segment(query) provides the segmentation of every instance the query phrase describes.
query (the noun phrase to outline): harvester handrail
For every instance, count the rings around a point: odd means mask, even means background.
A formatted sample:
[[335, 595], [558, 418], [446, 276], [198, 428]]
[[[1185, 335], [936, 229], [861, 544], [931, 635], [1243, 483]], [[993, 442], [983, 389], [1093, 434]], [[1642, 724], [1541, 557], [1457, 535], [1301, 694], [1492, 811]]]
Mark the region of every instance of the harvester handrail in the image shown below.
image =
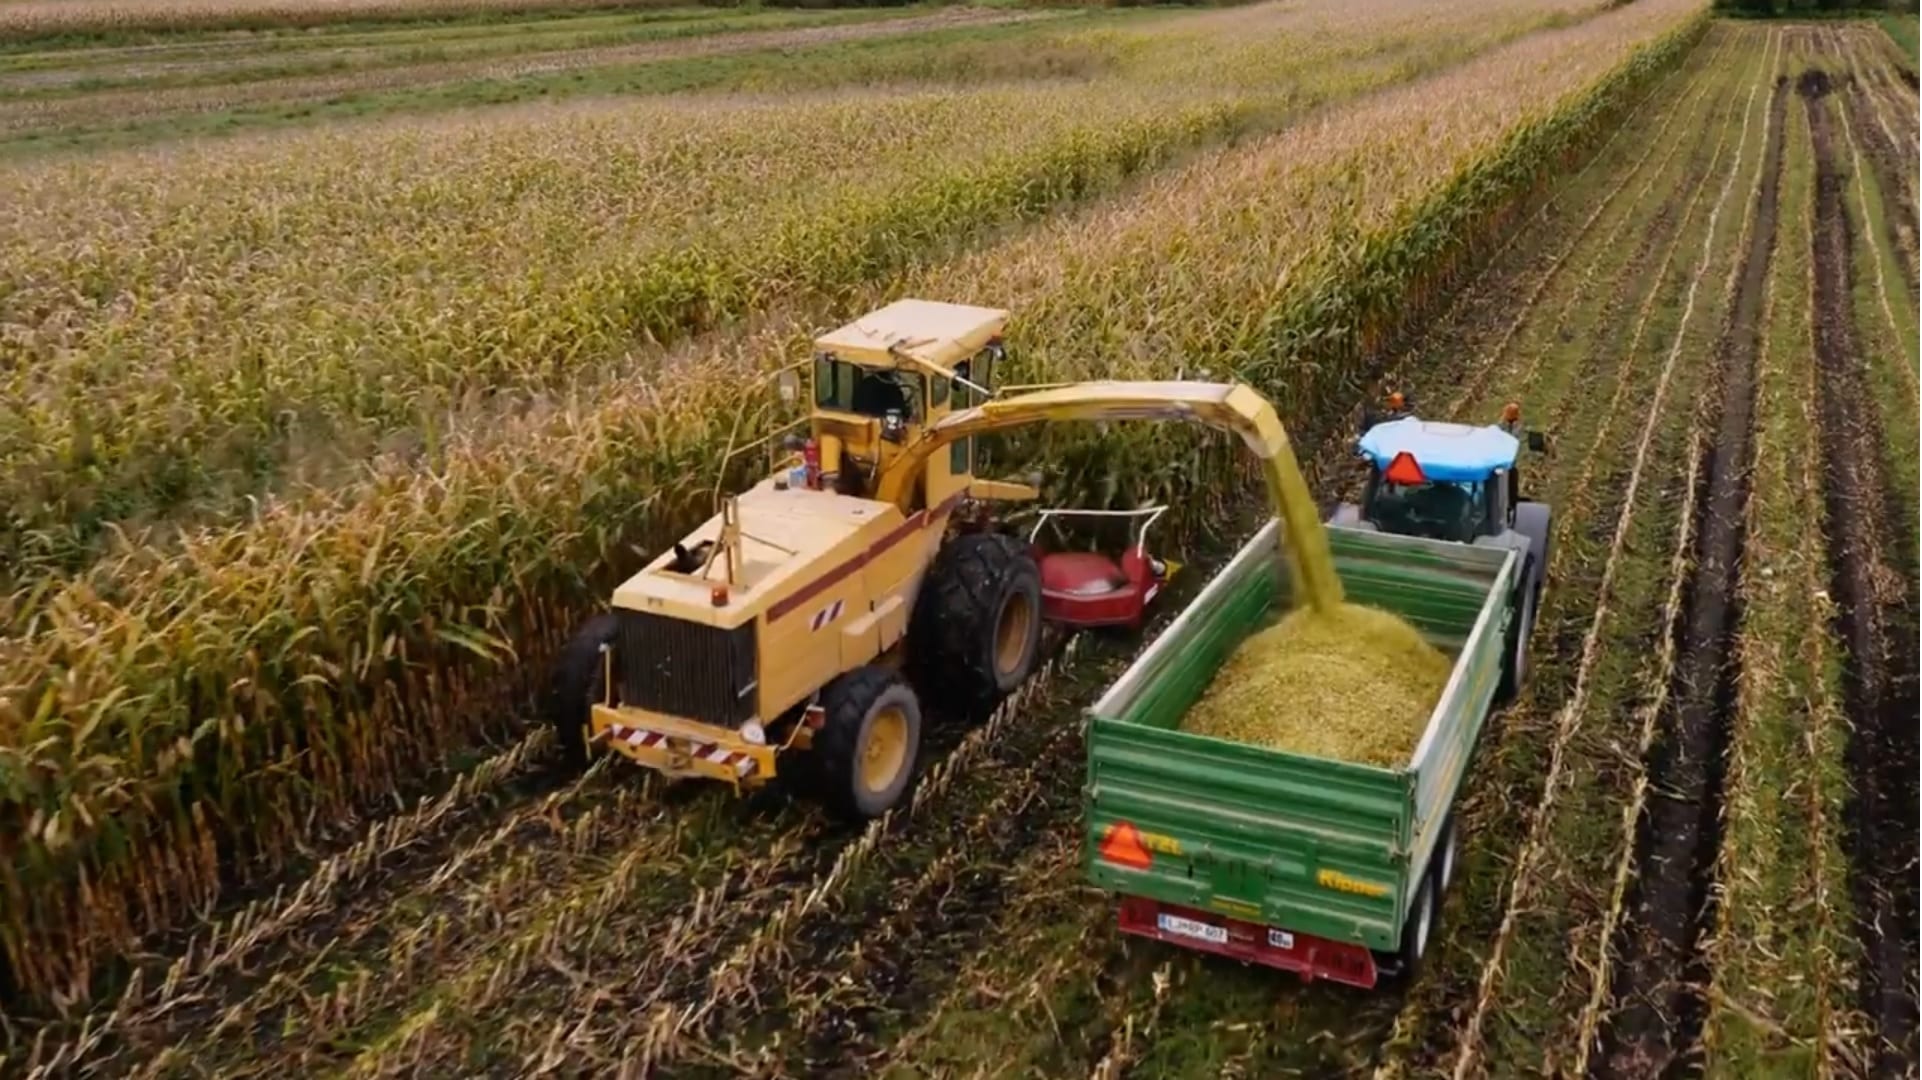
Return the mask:
[[961, 375], [956, 370], [908, 351], [909, 346], [922, 343], [899, 343], [889, 346], [889, 354], [966, 387], [985, 398], [993, 396], [993, 392]]
[[1140, 544], [1145, 538], [1146, 533], [1155, 521], [1167, 511], [1168, 505], [1161, 504], [1152, 506], [1125, 510], [1089, 508], [1045, 508], [1037, 511], [1038, 516], [1034, 527], [1029, 536], [1030, 544], [1035, 541], [1042, 527], [1051, 519], [1057, 517], [1148, 518], [1136, 531], [1135, 545]]

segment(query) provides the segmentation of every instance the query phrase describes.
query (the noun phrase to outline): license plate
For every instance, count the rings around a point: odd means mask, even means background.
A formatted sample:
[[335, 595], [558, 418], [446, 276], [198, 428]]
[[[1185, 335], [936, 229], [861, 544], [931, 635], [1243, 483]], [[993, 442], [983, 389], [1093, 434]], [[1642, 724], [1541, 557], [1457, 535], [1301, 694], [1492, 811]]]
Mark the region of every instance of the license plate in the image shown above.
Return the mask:
[[1158, 926], [1162, 931], [1205, 941], [1215, 944], [1226, 944], [1228, 937], [1226, 929], [1197, 921], [1164, 913], [1158, 915]]
[[1273, 929], [1268, 929], [1268, 942], [1271, 947], [1282, 949], [1292, 950], [1295, 946], [1294, 936], [1291, 932]]

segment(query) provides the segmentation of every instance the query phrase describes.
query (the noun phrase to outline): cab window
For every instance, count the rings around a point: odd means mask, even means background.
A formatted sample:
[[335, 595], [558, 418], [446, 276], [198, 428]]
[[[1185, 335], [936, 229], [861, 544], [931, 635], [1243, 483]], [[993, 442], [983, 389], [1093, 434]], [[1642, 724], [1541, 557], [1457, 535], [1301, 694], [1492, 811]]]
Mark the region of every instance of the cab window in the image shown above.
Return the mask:
[[[971, 475], [973, 464], [973, 438], [969, 437], [950, 443], [950, 474], [955, 475]], [[957, 381], [952, 386], [953, 410], [962, 411], [978, 404], [978, 396], [965, 382]], [[956, 365], [954, 370], [960, 380], [972, 380], [971, 371], [972, 365], [968, 360]]]
[[910, 421], [922, 417], [925, 386], [923, 378], [915, 373], [890, 370], [874, 370], [821, 355], [815, 362], [815, 402], [817, 407], [879, 418], [894, 410]]
[[1390, 532], [1468, 543], [1476, 536], [1488, 510], [1488, 492], [1484, 483], [1434, 482], [1415, 484], [1396, 484], [1383, 479], [1375, 484], [1368, 517], [1379, 527]]

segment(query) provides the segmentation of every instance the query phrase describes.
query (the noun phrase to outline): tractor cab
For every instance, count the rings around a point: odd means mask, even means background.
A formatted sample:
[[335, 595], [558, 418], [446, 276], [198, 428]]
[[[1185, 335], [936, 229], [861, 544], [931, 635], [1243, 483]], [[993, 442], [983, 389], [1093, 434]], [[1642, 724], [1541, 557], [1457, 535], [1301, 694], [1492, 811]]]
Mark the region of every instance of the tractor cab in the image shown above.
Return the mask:
[[[1369, 474], [1355, 518], [1382, 531], [1461, 543], [1502, 535], [1514, 525], [1516, 509], [1522, 501], [1517, 457], [1521, 447], [1518, 406], [1509, 405], [1500, 424], [1479, 426], [1418, 419], [1391, 399], [1391, 409], [1386, 417], [1370, 417], [1356, 447], [1369, 466]], [[1539, 450], [1544, 445], [1540, 433], [1528, 432], [1529, 446]]]

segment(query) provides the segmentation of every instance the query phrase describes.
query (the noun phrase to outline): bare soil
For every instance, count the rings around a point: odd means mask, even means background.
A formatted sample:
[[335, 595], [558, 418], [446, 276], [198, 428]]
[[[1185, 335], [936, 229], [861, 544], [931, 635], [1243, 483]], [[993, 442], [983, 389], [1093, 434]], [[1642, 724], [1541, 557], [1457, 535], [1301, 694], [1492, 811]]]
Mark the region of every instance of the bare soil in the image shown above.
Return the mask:
[[1917, 1028], [1916, 971], [1917, 735], [1915, 581], [1912, 560], [1901, 561], [1887, 531], [1898, 518], [1888, 511], [1892, 500], [1865, 366], [1851, 323], [1851, 223], [1846, 207], [1847, 176], [1843, 170], [1828, 99], [1835, 87], [1831, 77], [1818, 69], [1805, 74], [1796, 87], [1807, 111], [1817, 160], [1814, 253], [1814, 293], [1825, 530], [1836, 614], [1835, 632], [1847, 648], [1842, 685], [1853, 730], [1847, 757], [1855, 785], [1849, 820], [1853, 883], [1864, 952], [1863, 1005], [1881, 1037], [1874, 1065], [1875, 1075], [1903, 1075], [1914, 1070]]

